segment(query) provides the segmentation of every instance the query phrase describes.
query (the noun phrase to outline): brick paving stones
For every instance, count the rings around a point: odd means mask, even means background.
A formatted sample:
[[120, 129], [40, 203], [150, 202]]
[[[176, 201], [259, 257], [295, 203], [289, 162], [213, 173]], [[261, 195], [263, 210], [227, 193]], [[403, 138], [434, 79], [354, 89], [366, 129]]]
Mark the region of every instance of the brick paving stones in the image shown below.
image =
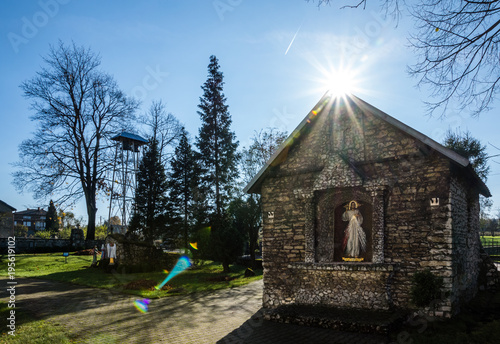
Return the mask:
[[[281, 324], [263, 320], [261, 308], [262, 300], [262, 281], [254, 282], [242, 287], [183, 296], [175, 296], [151, 300], [148, 313], [143, 314], [136, 310], [132, 303], [139, 297], [125, 295], [111, 290], [92, 288], [39, 279], [17, 278], [16, 297], [16, 308], [27, 311], [37, 317], [63, 325], [69, 331], [78, 335], [84, 343], [170, 343], [174, 344], [205, 343], [273, 343], [367, 343], [371, 344], [383, 342], [383, 337], [357, 334], [288, 324]], [[0, 298], [6, 302], [7, 297], [6, 288], [0, 288]], [[6, 280], [0, 280], [1, 285], [6, 285]]]

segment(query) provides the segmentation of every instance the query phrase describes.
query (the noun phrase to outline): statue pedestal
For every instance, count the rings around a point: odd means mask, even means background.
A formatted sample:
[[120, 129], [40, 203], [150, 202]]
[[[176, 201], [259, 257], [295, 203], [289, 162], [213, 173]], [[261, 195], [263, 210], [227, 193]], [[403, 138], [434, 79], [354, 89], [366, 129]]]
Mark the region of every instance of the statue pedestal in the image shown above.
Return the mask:
[[342, 257], [342, 260], [346, 262], [360, 262], [364, 261], [364, 258], [358, 258], [346, 257]]

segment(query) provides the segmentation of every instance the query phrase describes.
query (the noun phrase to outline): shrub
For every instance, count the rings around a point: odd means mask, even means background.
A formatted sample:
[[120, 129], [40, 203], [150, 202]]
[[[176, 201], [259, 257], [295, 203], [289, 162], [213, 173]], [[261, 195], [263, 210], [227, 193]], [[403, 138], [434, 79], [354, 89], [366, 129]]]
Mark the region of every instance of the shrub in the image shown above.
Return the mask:
[[17, 237], [27, 237], [28, 232], [28, 228], [26, 226], [19, 224], [17, 224], [14, 228], [14, 235]]
[[66, 227], [59, 231], [58, 237], [61, 239], [70, 239], [71, 231], [71, 227]]
[[421, 307], [429, 306], [431, 302], [435, 300], [440, 299], [441, 295], [441, 290], [443, 286], [443, 277], [435, 276], [429, 269], [417, 272], [414, 274], [412, 279], [411, 296], [412, 301], [416, 306]]
[[38, 238], [46, 239], [50, 239], [52, 233], [48, 231], [36, 231], [34, 236]]

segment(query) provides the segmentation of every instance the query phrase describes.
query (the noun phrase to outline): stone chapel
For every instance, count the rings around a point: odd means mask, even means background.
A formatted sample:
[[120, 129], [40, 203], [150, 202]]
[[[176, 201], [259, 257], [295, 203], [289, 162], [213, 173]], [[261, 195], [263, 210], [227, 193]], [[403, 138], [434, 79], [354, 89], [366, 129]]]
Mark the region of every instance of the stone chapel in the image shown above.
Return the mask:
[[247, 186], [246, 192], [261, 194], [263, 214], [263, 256], [264, 278], [263, 307], [271, 309], [284, 305], [315, 305], [374, 310], [413, 309], [410, 298], [411, 279], [415, 272], [427, 269], [444, 280], [443, 299], [433, 313], [438, 316], [451, 316], [459, 310], [461, 304], [476, 295], [480, 267], [479, 208], [479, 195], [491, 196], [487, 187], [474, 171], [467, 159], [353, 95], [338, 97], [326, 93]]

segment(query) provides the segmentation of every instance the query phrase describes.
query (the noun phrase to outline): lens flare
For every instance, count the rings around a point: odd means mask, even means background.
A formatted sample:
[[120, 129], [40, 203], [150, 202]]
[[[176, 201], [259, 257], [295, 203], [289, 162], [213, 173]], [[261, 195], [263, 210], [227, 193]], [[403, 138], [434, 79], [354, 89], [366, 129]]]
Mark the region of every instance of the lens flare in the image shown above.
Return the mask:
[[338, 69], [336, 70], [331, 70], [327, 78], [327, 82], [329, 86], [329, 92], [336, 96], [341, 96], [347, 94], [352, 93], [355, 86], [355, 74], [351, 71], [347, 69]]
[[197, 243], [198, 242], [193, 242], [195, 243], [190, 243], [190, 245], [193, 249], [198, 250]]
[[148, 309], [148, 305], [150, 304], [150, 300], [148, 299], [141, 299], [143, 300], [138, 300], [134, 301], [134, 305], [136, 309], [140, 311], [142, 313], [147, 313]]
[[159, 290], [171, 279], [191, 266], [191, 262], [187, 256], [184, 256], [180, 257], [173, 269], [161, 284], [157, 286], [155, 286], [155, 289]]

